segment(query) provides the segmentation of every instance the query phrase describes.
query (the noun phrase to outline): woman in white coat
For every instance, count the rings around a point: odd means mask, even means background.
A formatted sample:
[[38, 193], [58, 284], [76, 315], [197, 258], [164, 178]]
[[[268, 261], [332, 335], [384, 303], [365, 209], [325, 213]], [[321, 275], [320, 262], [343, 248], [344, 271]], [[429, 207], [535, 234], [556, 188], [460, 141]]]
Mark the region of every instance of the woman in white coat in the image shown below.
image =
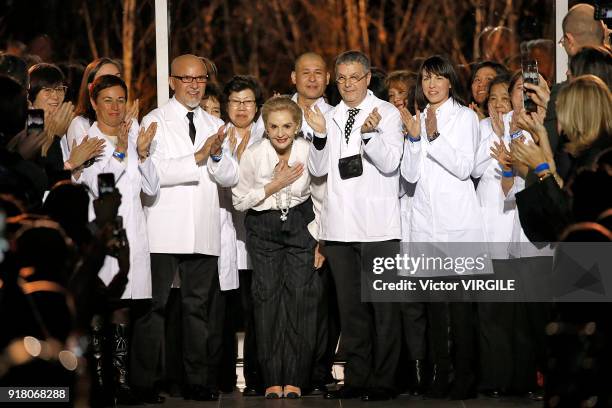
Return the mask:
[[[418, 110], [415, 118], [405, 111], [401, 111], [404, 125], [407, 131], [401, 168], [401, 173], [405, 180], [416, 185], [410, 216], [410, 244], [428, 242], [452, 244], [463, 242], [483, 243], [485, 239], [481, 211], [470, 176], [474, 165], [474, 160], [479, 138], [477, 115], [465, 105], [459, 80], [454, 67], [445, 57], [434, 56], [425, 60], [419, 69], [415, 94], [417, 105], [427, 109], [422, 113]], [[475, 377], [473, 364], [475, 359], [474, 334], [474, 315], [471, 303], [430, 303], [428, 309], [430, 340], [434, 361], [432, 386], [428, 393], [432, 397], [444, 398], [449, 395], [454, 399], [463, 399], [474, 396]], [[450, 389], [449, 378], [452, 361], [456, 379]], [[453, 356], [448, 349], [449, 333], [455, 345]]]
[[[127, 88], [122, 79], [114, 75], [103, 75], [94, 81], [91, 90], [91, 102], [96, 114], [96, 120], [89, 130], [89, 137], [104, 139], [107, 147], [93, 165], [84, 170], [78, 181], [88, 186], [93, 199], [103, 193], [98, 190], [98, 176], [102, 173], [113, 173], [116, 183], [116, 187], [122, 197], [118, 213], [122, 217], [130, 249], [130, 266], [126, 288], [113, 313], [112, 320], [114, 327], [113, 364], [117, 372], [118, 400], [129, 400], [131, 395], [127, 381], [127, 352], [128, 348], [127, 327], [128, 322], [127, 313], [131, 301], [151, 298], [151, 281], [150, 258], [145, 217], [141, 201], [141, 192], [152, 197], [159, 192], [159, 179], [153, 163], [149, 157], [149, 149], [157, 126], [153, 124], [146, 130], [137, 131], [130, 121], [126, 123]], [[108, 257], [98, 275], [106, 285], [110, 282], [119, 269], [116, 259]]]

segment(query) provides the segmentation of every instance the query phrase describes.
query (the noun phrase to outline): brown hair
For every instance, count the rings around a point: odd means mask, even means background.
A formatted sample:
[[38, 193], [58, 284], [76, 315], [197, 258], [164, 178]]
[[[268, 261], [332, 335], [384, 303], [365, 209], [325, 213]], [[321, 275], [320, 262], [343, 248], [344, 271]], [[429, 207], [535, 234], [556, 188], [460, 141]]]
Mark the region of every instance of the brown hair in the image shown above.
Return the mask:
[[79, 91], [78, 101], [75, 110], [75, 116], [82, 116], [88, 119], [91, 125], [96, 119], [95, 112], [90, 102], [89, 86], [94, 80], [95, 76], [101, 68], [103, 66], [107, 64], [113, 64], [118, 68], [119, 72], [123, 73], [121, 64], [116, 60], [104, 57], [102, 57], [91, 62], [85, 69]]
[[587, 149], [601, 136], [607, 136], [612, 135], [612, 95], [606, 84], [599, 78], [593, 75], [584, 75], [575, 78], [566, 86], [559, 91], [556, 106], [558, 121], [561, 129], [567, 136], [569, 140], [566, 146], [566, 151], [575, 156]]
[[297, 126], [298, 132], [301, 128], [302, 124], [302, 118], [303, 114], [301, 109], [297, 103], [293, 101], [290, 97], [286, 96], [277, 96], [269, 99], [265, 102], [262, 108], [262, 115], [264, 123], [266, 126], [270, 114], [274, 112], [283, 111], [289, 111], [291, 115]]

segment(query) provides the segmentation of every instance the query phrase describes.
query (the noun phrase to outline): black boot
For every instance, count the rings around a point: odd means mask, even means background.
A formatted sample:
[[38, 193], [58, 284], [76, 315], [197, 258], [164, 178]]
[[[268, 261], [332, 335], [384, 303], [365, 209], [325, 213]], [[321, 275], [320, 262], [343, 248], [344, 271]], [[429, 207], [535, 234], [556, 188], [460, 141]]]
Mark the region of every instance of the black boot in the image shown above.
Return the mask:
[[133, 392], [130, 387], [128, 381], [128, 371], [127, 367], [128, 357], [128, 328], [126, 324], [117, 324], [113, 326], [113, 363], [115, 378], [115, 396], [117, 404], [122, 405], [142, 405], [143, 403]]
[[411, 382], [409, 388], [409, 393], [414, 396], [419, 396], [425, 394], [426, 380], [425, 365], [423, 360], [414, 360], [410, 362], [411, 364]]
[[90, 403], [93, 408], [104, 407], [113, 405], [113, 400], [109, 398], [110, 392], [107, 388], [107, 379], [106, 375], [107, 371], [105, 366], [106, 346], [106, 340], [103, 321], [99, 315], [95, 315], [92, 321], [89, 351], [89, 361], [91, 380]]
[[449, 377], [450, 371], [447, 364], [434, 364], [432, 370], [432, 379], [431, 384], [428, 391], [426, 394], [426, 398], [442, 399], [447, 398], [449, 393], [450, 388]]

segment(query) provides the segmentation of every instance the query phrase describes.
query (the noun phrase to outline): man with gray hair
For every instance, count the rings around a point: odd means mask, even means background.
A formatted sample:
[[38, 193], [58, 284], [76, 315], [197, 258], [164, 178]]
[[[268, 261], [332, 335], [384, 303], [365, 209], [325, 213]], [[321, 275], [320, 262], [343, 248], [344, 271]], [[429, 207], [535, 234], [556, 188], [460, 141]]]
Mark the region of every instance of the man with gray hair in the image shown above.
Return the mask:
[[326, 392], [325, 399], [361, 397], [365, 401], [389, 399], [395, 395], [394, 381], [400, 346], [399, 319], [398, 310], [393, 303], [361, 301], [361, 283], [362, 265], [367, 266], [371, 256], [391, 252], [398, 253], [401, 234], [399, 204], [399, 168], [403, 147], [402, 124], [399, 112], [393, 105], [376, 97], [368, 89], [371, 77], [369, 59], [360, 51], [347, 51], [336, 58], [335, 78], [342, 101], [324, 116], [319, 109], [304, 111], [309, 124], [317, 124], [311, 148], [308, 165], [312, 176], [327, 176], [326, 192], [321, 212], [319, 239], [325, 241], [325, 252], [336, 284], [343, 346], [347, 359], [344, 371], [346, 384], [338, 390]]

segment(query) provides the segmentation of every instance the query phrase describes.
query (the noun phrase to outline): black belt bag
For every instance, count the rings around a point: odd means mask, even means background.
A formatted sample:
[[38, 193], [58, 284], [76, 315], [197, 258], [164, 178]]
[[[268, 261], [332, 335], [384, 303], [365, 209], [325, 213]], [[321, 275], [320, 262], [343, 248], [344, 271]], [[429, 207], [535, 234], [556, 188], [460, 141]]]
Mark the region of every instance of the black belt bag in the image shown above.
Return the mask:
[[361, 153], [356, 155], [350, 156], [339, 159], [338, 165], [340, 177], [342, 179], [348, 179], [361, 176], [363, 173], [363, 167]]

